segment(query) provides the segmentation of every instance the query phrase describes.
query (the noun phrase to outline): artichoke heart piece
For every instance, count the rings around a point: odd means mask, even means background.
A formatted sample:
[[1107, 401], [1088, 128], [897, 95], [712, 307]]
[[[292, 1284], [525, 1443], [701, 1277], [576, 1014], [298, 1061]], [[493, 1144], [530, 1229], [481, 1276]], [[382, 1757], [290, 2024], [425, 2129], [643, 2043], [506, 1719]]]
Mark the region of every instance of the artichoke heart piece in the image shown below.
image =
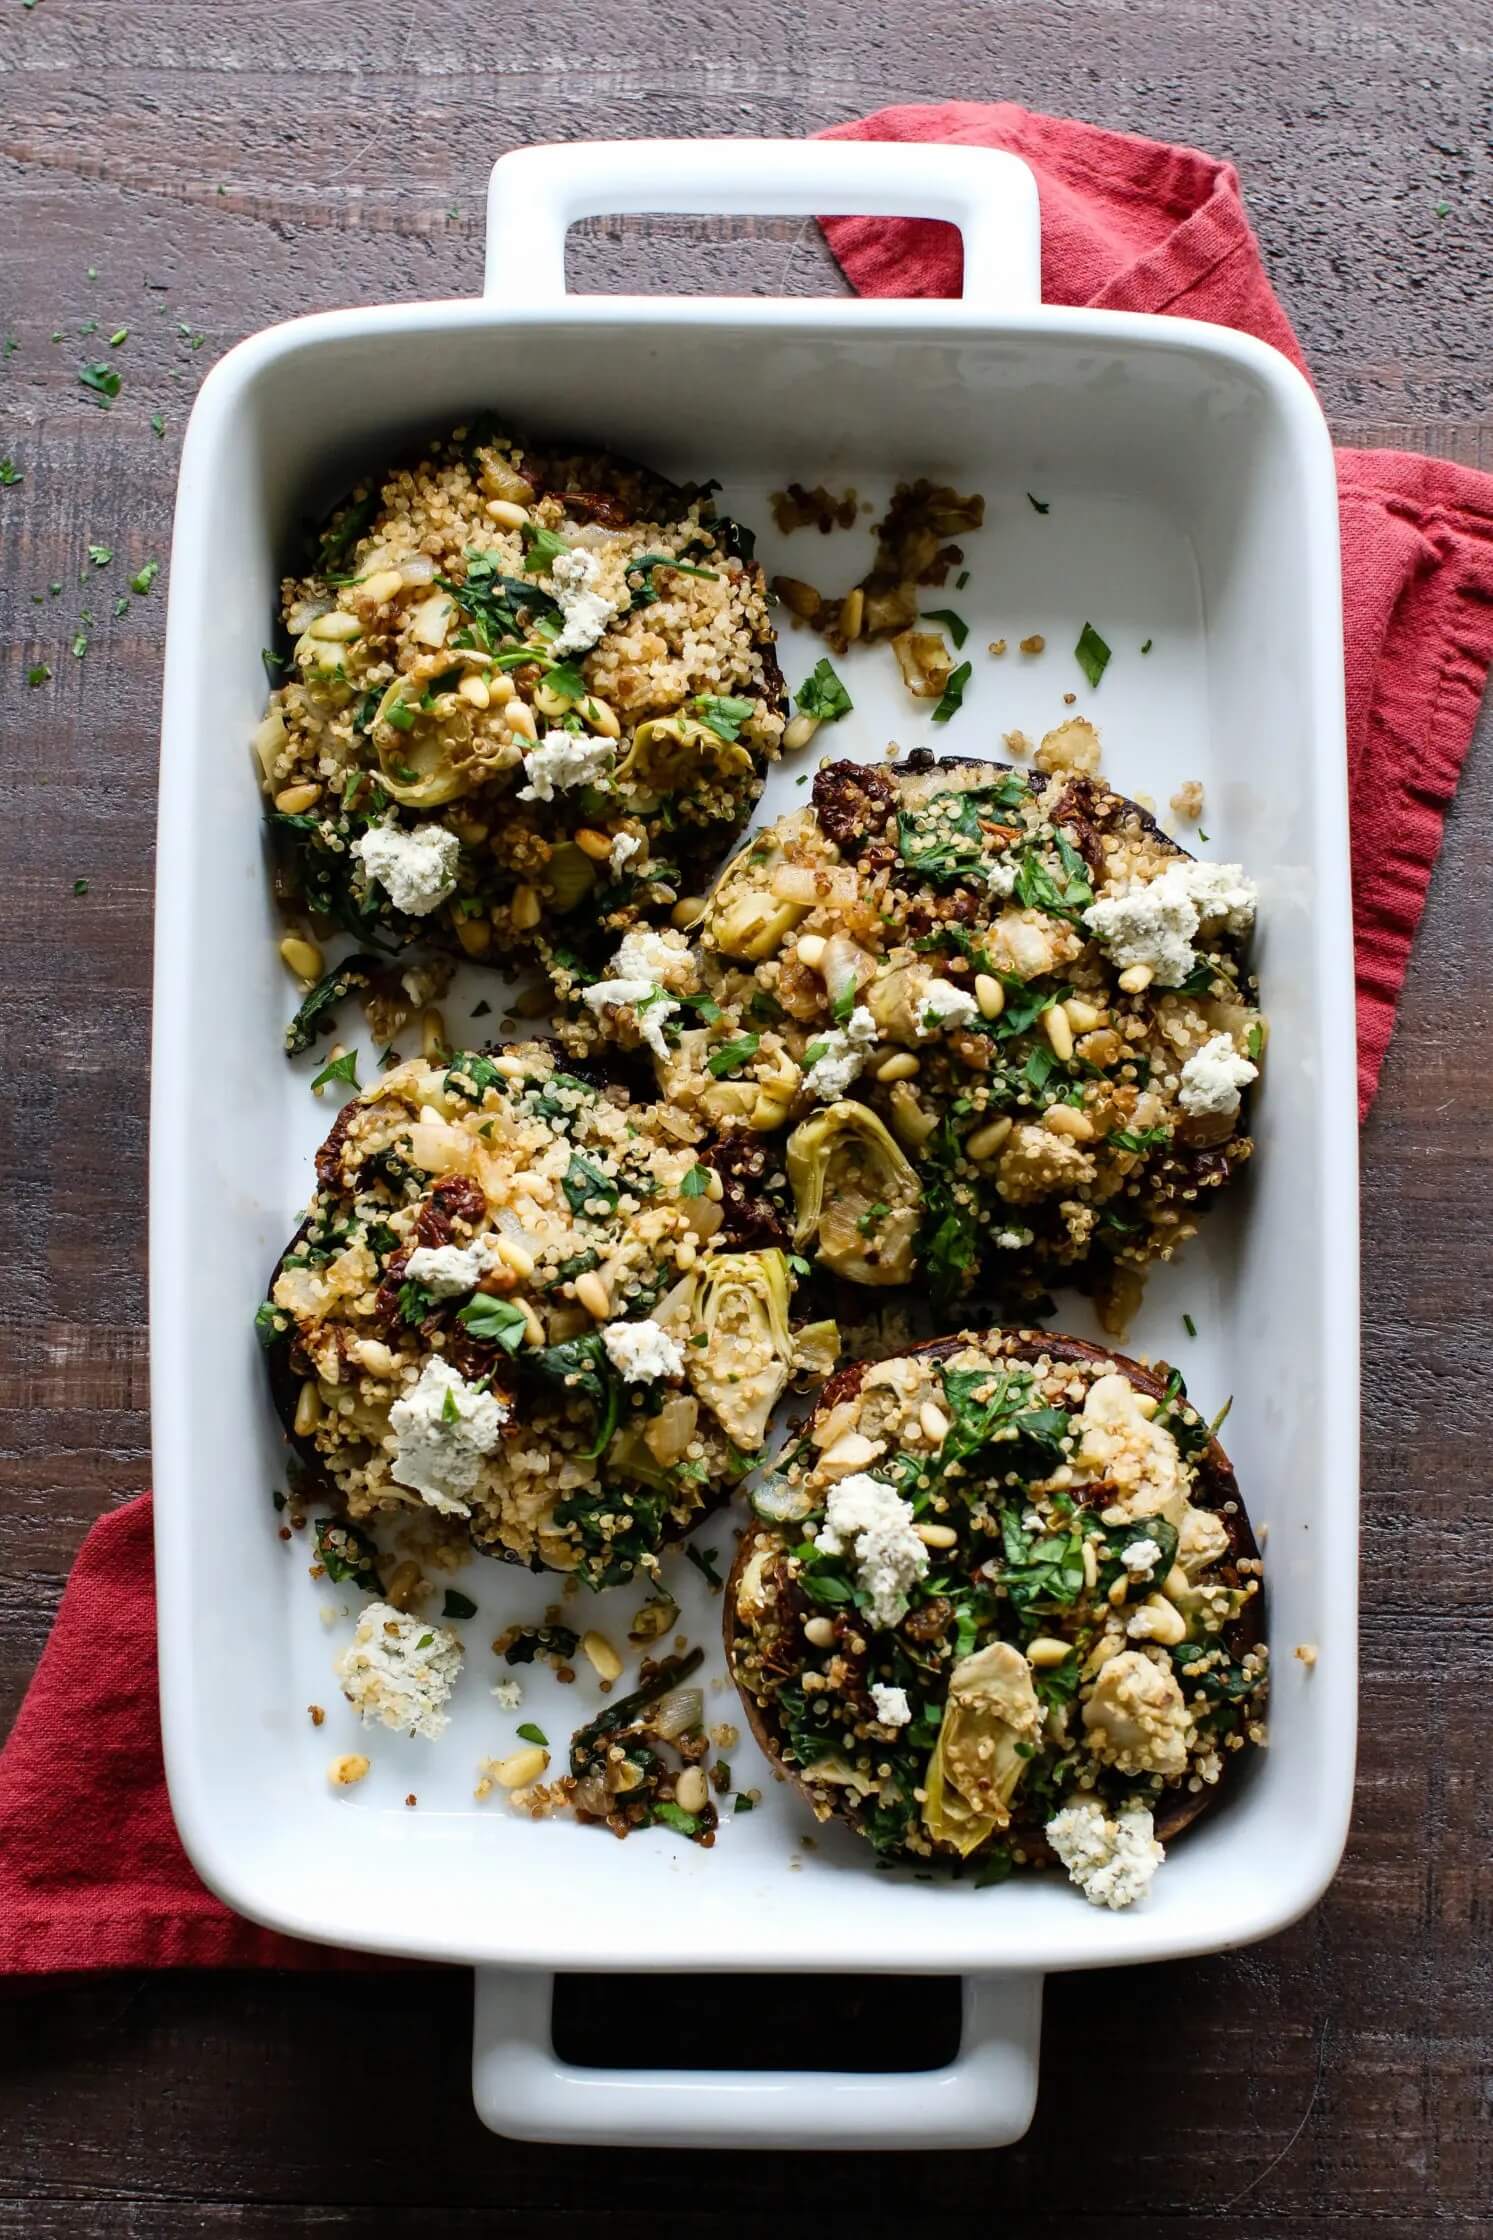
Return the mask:
[[770, 1416], [797, 1363], [788, 1317], [791, 1281], [786, 1255], [776, 1248], [759, 1252], [708, 1255], [700, 1265], [691, 1305], [692, 1341], [684, 1348], [689, 1383], [738, 1448], [754, 1451], [762, 1446]]
[[871, 1286], [907, 1282], [913, 1273], [915, 1241], [921, 1218], [922, 1193], [913, 1168], [880, 1119], [866, 1107], [852, 1100], [839, 1100], [800, 1124], [788, 1141], [786, 1167], [796, 1206], [795, 1244], [800, 1248], [817, 1235], [819, 1260], [844, 1279]]
[[780, 837], [772, 829], [755, 838], [728, 864], [717, 881], [702, 926], [703, 941], [721, 955], [756, 963], [774, 955], [808, 912], [809, 904], [777, 896], [773, 890], [773, 874], [787, 861]]
[[374, 718], [373, 739], [379, 763], [381, 783], [394, 800], [409, 808], [438, 807], [466, 795], [485, 774], [473, 756], [473, 732], [470, 707], [453, 692], [439, 694], [430, 708], [423, 706], [408, 678], [399, 678], [385, 692]]
[[752, 771], [752, 752], [740, 743], [725, 740], [710, 725], [680, 712], [643, 721], [637, 728], [626, 753], [613, 772], [613, 784], [631, 788], [634, 806], [643, 807], [645, 797], [652, 797], [654, 804], [676, 793], [687, 791], [707, 775], [730, 778]]
[[1041, 1709], [1026, 1658], [1013, 1645], [997, 1641], [962, 1660], [953, 1670], [943, 1721], [924, 1778], [923, 1821], [931, 1836], [965, 1856], [1010, 1823], [1010, 1804], [1028, 1763], [1016, 1746], [1036, 1744], [1040, 1735]]

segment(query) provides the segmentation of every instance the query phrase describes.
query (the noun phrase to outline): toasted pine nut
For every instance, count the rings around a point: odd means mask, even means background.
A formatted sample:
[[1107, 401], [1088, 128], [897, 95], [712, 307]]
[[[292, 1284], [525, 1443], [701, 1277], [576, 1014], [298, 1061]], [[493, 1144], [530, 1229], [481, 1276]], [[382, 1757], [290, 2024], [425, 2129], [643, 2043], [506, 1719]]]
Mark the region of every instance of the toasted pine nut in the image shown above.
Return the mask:
[[967, 1139], [964, 1148], [967, 1157], [977, 1162], [988, 1160], [998, 1152], [1012, 1131], [1013, 1121], [1009, 1116], [1001, 1116], [975, 1132]]
[[994, 1020], [1000, 1016], [1005, 1006], [1005, 992], [1002, 983], [992, 975], [981, 973], [975, 977], [974, 989], [981, 1015], [988, 1020]]
[[461, 681], [457, 688], [460, 696], [476, 709], [483, 710], [488, 708], [491, 696], [486, 681], [478, 675], [468, 674]]
[[936, 1549], [947, 1549], [957, 1545], [958, 1535], [954, 1528], [943, 1524], [919, 1522], [914, 1527], [916, 1535], [926, 1546]]
[[621, 726], [620, 720], [609, 703], [597, 696], [589, 694], [580, 706], [581, 715], [590, 728], [603, 737], [615, 739], [620, 738]]
[[577, 828], [573, 836], [576, 845], [591, 859], [600, 862], [609, 859], [612, 844], [610, 836], [593, 828]]
[[718, 1205], [724, 1200], [724, 1182], [719, 1172], [712, 1167], [708, 1172], [706, 1192], [707, 1200]]
[[835, 1639], [834, 1621], [825, 1615], [815, 1615], [804, 1621], [803, 1628], [805, 1638], [813, 1647], [824, 1648], [832, 1646]]
[[856, 586], [845, 597], [841, 612], [841, 629], [846, 639], [852, 642], [859, 638], [863, 626], [865, 605], [865, 595], [861, 586]]
[[1066, 1662], [1071, 1652], [1070, 1644], [1056, 1637], [1038, 1636], [1027, 1644], [1026, 1654], [1029, 1663], [1038, 1668], [1050, 1668]]
[[911, 1052], [898, 1052], [884, 1060], [875, 1070], [875, 1078], [880, 1082], [889, 1084], [909, 1080], [918, 1074], [920, 1061]]
[[571, 711], [571, 701], [567, 696], [554, 690], [546, 679], [542, 679], [533, 690], [533, 705], [536, 711], [549, 719], [558, 719]]
[[839, 1437], [820, 1457], [819, 1468], [823, 1473], [835, 1476], [868, 1468], [875, 1460], [879, 1450], [862, 1432], [851, 1430]]
[[708, 1802], [708, 1786], [704, 1770], [698, 1766], [689, 1766], [680, 1773], [675, 1784], [675, 1800], [681, 1809], [692, 1814], [701, 1812]]
[[799, 750], [810, 744], [818, 728], [821, 718], [801, 713], [792, 718], [785, 728], [782, 742], [785, 751], [791, 752]]
[[1127, 994], [1139, 994], [1149, 987], [1154, 977], [1153, 968], [1143, 964], [1137, 964], [1126, 968], [1118, 975], [1118, 985]]
[[320, 978], [324, 970], [324, 960], [320, 948], [309, 939], [293, 935], [284, 937], [279, 945], [279, 954], [289, 970], [300, 980], [314, 981]]
[[1048, 1131], [1076, 1142], [1090, 1141], [1094, 1134], [1093, 1124], [1084, 1113], [1067, 1104], [1055, 1104], [1047, 1109], [1043, 1116], [1043, 1125]]
[[316, 1381], [308, 1378], [302, 1383], [298, 1397], [294, 1419], [294, 1430], [297, 1436], [306, 1437], [312, 1433], [320, 1422], [322, 1414], [322, 1404]]
[[459, 943], [465, 954], [475, 958], [485, 955], [491, 946], [492, 928], [489, 919], [462, 914], [455, 918], [455, 929]]
[[808, 969], [817, 970], [821, 963], [827, 946], [826, 937], [816, 934], [807, 934], [799, 938], [795, 945], [795, 953], [798, 961]]
[[607, 1321], [612, 1315], [612, 1303], [606, 1285], [594, 1270], [588, 1270], [575, 1278], [574, 1289], [577, 1302], [597, 1321]]
[[521, 884], [515, 889], [510, 908], [511, 921], [515, 929], [521, 931], [532, 930], [539, 922], [541, 914], [540, 898], [536, 890], [528, 884]]
[[947, 1435], [949, 1428], [949, 1421], [937, 1404], [930, 1400], [922, 1403], [919, 1412], [919, 1423], [924, 1436], [933, 1444], [939, 1445]]
[[1112, 1582], [1107, 1592], [1107, 1599], [1111, 1606], [1118, 1607], [1124, 1603], [1130, 1583], [1128, 1575], [1123, 1573]]
[[1103, 1015], [1099, 1009], [1087, 1001], [1077, 997], [1069, 997], [1064, 1000], [1064, 1008], [1071, 1026], [1076, 1032], [1087, 1033], [1097, 1028]]
[[757, 1096], [749, 1118], [749, 1125], [755, 1132], [771, 1132], [783, 1124], [788, 1116], [789, 1107], [782, 1099], [762, 1092]]
[[688, 931], [699, 923], [704, 916], [708, 906], [705, 897], [689, 896], [682, 899], [675, 904], [670, 914], [670, 922], [674, 929]]
[[597, 1631], [587, 1631], [582, 1637], [580, 1646], [599, 1678], [606, 1683], [614, 1682], [621, 1674], [623, 1668], [620, 1657], [607, 1639]]
[[495, 498], [488, 500], [484, 507], [485, 514], [498, 527], [510, 530], [520, 530], [529, 519], [529, 514], [525, 507], [511, 500]]
[[537, 724], [533, 708], [525, 701], [515, 698], [507, 705], [506, 720], [510, 731], [532, 742], [537, 740]]
[[1175, 1600], [1186, 1596], [1191, 1591], [1191, 1584], [1186, 1573], [1180, 1565], [1173, 1564], [1162, 1584], [1162, 1592], [1170, 1599]]
[[677, 1243], [675, 1249], [676, 1265], [682, 1270], [687, 1270], [695, 1266], [698, 1256], [697, 1243], [690, 1237], [683, 1237]]
[[421, 1017], [422, 1055], [428, 1064], [443, 1058], [449, 1048], [443, 1015], [438, 1008], [431, 1006], [424, 1010]]
[[538, 1349], [544, 1347], [547, 1342], [547, 1333], [532, 1304], [525, 1299], [518, 1302], [525, 1316], [525, 1343]]
[[322, 789], [318, 783], [301, 782], [284, 787], [275, 797], [275, 806], [278, 811], [292, 815], [301, 814], [309, 810], [320, 798]]
[[1156, 1414], [1159, 1403], [1154, 1395], [1136, 1391], [1133, 1396], [1133, 1402], [1136, 1412], [1149, 1420]]
[[1175, 1646], [1186, 1638], [1186, 1622], [1181, 1613], [1163, 1595], [1151, 1594], [1131, 1617], [1127, 1625], [1127, 1634], [1130, 1638], [1153, 1640], [1167, 1647]]
[[914, 1150], [921, 1148], [936, 1130], [939, 1124], [937, 1117], [924, 1111], [904, 1079], [894, 1086], [890, 1102], [893, 1128], [906, 1148]]
[[511, 1790], [526, 1786], [540, 1778], [550, 1763], [549, 1751], [534, 1744], [514, 1752], [498, 1763], [494, 1770], [498, 1781], [503, 1787]]
[[1082, 1547], [1082, 1556], [1085, 1584], [1086, 1588], [1091, 1591], [1097, 1583], [1098, 1569], [1098, 1560], [1091, 1537], [1085, 1536]]
[[339, 610], [333, 610], [316, 619], [309, 627], [308, 635], [323, 642], [342, 643], [350, 642], [361, 635], [362, 627], [355, 615]]
[[517, 695], [518, 688], [506, 673], [500, 671], [490, 675], [488, 679], [490, 702], [505, 705], [513, 701]]
[[1073, 1032], [1062, 1003], [1053, 1003], [1042, 1013], [1042, 1021], [1045, 1034], [1055, 1056], [1062, 1062], [1068, 1061], [1073, 1055]]
[[370, 1770], [371, 1762], [367, 1756], [356, 1753], [349, 1753], [333, 1760], [328, 1767], [328, 1779], [335, 1786], [352, 1786], [363, 1780]]
[[514, 1055], [505, 1055], [494, 1059], [494, 1070], [502, 1077], [511, 1082], [519, 1082], [525, 1079], [529, 1070], [524, 1061]]
[[507, 1235], [500, 1234], [495, 1241], [495, 1248], [498, 1258], [521, 1279], [526, 1279], [533, 1275], [536, 1262], [526, 1247]]

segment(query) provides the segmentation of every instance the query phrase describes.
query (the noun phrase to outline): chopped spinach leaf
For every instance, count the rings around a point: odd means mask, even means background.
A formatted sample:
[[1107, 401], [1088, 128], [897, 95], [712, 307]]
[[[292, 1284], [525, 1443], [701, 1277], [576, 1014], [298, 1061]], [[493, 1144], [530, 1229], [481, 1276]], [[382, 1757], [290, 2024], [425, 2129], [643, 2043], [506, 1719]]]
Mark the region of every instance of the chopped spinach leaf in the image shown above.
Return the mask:
[[593, 1202], [601, 1201], [607, 1213], [615, 1211], [619, 1197], [618, 1184], [578, 1151], [573, 1151], [562, 1185], [572, 1212], [578, 1215], [585, 1213]]
[[941, 623], [947, 628], [956, 651], [962, 649], [969, 635], [969, 625], [954, 610], [927, 610], [919, 619]]
[[853, 703], [845, 686], [827, 657], [820, 659], [795, 696], [795, 704], [802, 713], [823, 722], [834, 722], [852, 711]]
[[442, 1614], [443, 1619], [454, 1619], [469, 1620], [478, 1614], [478, 1605], [463, 1593], [452, 1588], [446, 1588], [444, 1596]]
[[965, 692], [972, 675], [972, 663], [964, 662], [957, 667], [948, 678], [942, 695], [932, 713], [932, 721], [939, 724], [947, 723], [962, 707]]
[[710, 694], [697, 694], [693, 702], [704, 724], [725, 742], [735, 742], [739, 737], [742, 726], [755, 713], [755, 702], [743, 698]]
[[357, 1050], [352, 1050], [331, 1061], [314, 1078], [311, 1085], [313, 1091], [318, 1091], [330, 1083], [338, 1082], [356, 1089], [360, 1086], [357, 1079]]
[[1075, 648], [1075, 656], [1090, 686], [1096, 688], [1111, 658], [1111, 648], [1087, 621], [1083, 627]]
[[505, 1299], [478, 1294], [459, 1310], [457, 1319], [474, 1338], [496, 1343], [511, 1355], [516, 1354], [523, 1341], [527, 1327], [527, 1318], [521, 1309]]
[[382, 1593], [382, 1584], [378, 1569], [379, 1552], [372, 1540], [355, 1525], [328, 1516], [316, 1520], [315, 1539], [318, 1558], [328, 1578], [335, 1583], [351, 1583], [370, 1593]]
[[725, 1078], [740, 1071], [756, 1053], [760, 1046], [761, 1037], [751, 1032], [726, 1042], [710, 1052], [706, 1061], [709, 1072], [717, 1079]]

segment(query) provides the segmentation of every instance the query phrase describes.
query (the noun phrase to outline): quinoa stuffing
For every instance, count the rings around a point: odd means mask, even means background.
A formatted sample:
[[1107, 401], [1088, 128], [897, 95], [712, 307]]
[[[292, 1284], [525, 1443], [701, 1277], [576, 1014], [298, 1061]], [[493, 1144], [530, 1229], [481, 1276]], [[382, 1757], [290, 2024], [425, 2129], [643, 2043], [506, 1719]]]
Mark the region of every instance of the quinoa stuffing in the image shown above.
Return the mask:
[[915, 754], [897, 766], [821, 765], [809, 805], [755, 836], [725, 870], [673, 985], [689, 991], [651, 1040], [662, 1094], [705, 1126], [776, 1140], [793, 1195], [794, 1248], [840, 1277], [871, 1286], [922, 1282], [940, 1312], [977, 1290], [1019, 1304], [1066, 1280], [1094, 1292], [1107, 1329], [1123, 1330], [1150, 1262], [1169, 1258], [1194, 1233], [1200, 1212], [1251, 1155], [1244, 1099], [1258, 1072], [1266, 1031], [1242, 954], [1256, 895], [1240, 867], [1194, 861], [1097, 774], [1098, 733], [1072, 718], [1040, 742], [1033, 771]]
[[274, 690], [254, 743], [281, 857], [281, 896], [323, 922], [386, 945], [422, 938], [492, 962], [600, 940], [677, 901], [744, 823], [784, 731], [785, 706], [763, 580], [747, 532], [714, 514], [707, 491], [681, 489], [607, 454], [531, 446], [485, 424], [452, 432], [415, 461], [360, 484], [326, 521], [308, 571], [282, 585], [283, 650], [266, 656]]
[[743, 1537], [727, 1592], [727, 1656], [757, 1740], [823, 1820], [842, 1817], [887, 1860], [965, 1862], [982, 1882], [1059, 1859], [1091, 1902], [1118, 1908], [1142, 1896], [1169, 1840], [1207, 1807], [1239, 1753], [1264, 1741], [1266, 1652], [1261, 1645], [1260, 1560], [1226, 1455], [1187, 1401], [1183, 1383], [1074, 1339], [1013, 1332], [945, 1339], [892, 1359], [843, 1369], [821, 1393], [805, 1433], [753, 1498], [760, 1521]]
[[[733, 1249], [733, 1236], [752, 1215], [749, 1190], [701, 1163], [704, 1131], [698, 1119], [565, 1071], [551, 1046], [533, 1043], [397, 1066], [345, 1106], [317, 1159], [318, 1190], [257, 1317], [280, 1413], [304, 1461], [350, 1523], [417, 1517], [452, 1544], [577, 1574], [596, 1588], [656, 1569], [660, 1542], [689, 1528], [758, 1459], [772, 1408], [793, 1379], [827, 1373], [837, 1351], [834, 1324], [790, 1322], [795, 1278], [783, 1249]], [[335, 1525], [319, 1535], [319, 1552], [379, 1575]]]

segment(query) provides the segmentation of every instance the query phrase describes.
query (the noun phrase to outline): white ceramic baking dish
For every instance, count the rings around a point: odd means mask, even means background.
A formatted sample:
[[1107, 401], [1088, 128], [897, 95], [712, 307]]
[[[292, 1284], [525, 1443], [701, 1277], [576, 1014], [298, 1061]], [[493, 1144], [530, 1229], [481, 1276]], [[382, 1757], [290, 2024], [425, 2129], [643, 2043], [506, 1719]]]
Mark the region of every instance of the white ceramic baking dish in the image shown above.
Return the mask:
[[[1042, 1973], [1200, 1954], [1277, 1931], [1322, 1893], [1345, 1840], [1354, 1750], [1357, 1359], [1354, 1060], [1336, 507], [1330, 444], [1307, 384], [1269, 348], [1217, 327], [1040, 305], [1035, 189], [1019, 162], [973, 150], [714, 142], [536, 149], [494, 168], [485, 299], [334, 312], [281, 325], [235, 348], [204, 383], [184, 446], [173, 560], [163, 727], [152, 1160], [152, 1342], [163, 1712], [170, 1791], [184, 1842], [205, 1880], [245, 1915], [302, 1936], [477, 1967], [475, 2093], [485, 2121], [510, 2135], [648, 2143], [996, 2144], [1020, 2135], [1034, 2106]], [[988, 527], [968, 544], [974, 678], [963, 714], [941, 735], [910, 710], [884, 647], [844, 665], [857, 704], [833, 749], [875, 758], [888, 738], [998, 754], [1001, 732], [1056, 722], [1067, 689], [1101, 722], [1111, 777], [1161, 800], [1185, 777], [1205, 782], [1210, 853], [1245, 862], [1263, 888], [1258, 960], [1274, 1030], [1249, 1183], [1149, 1292], [1132, 1348], [1181, 1359], [1205, 1409], [1235, 1394], [1228, 1442], [1268, 1550], [1276, 1677], [1272, 1746], [1169, 1860], [1143, 1907], [1114, 1916], [1049, 1878], [975, 1892], [879, 1873], [841, 1829], [803, 1848], [804, 1816], [780, 1787], [705, 1853], [657, 1830], [621, 1845], [563, 1821], [535, 1824], [471, 1795], [476, 1760], [512, 1739], [489, 1694], [488, 1634], [550, 1600], [555, 1583], [486, 1564], [465, 1582], [481, 1602], [453, 1729], [438, 1746], [380, 1735], [365, 1784], [334, 1796], [324, 1767], [355, 1735], [329, 1667], [348, 1622], [318, 1623], [303, 1541], [282, 1544], [268, 1496], [284, 1471], [248, 1317], [309, 1187], [309, 1153], [332, 1116], [278, 1051], [291, 993], [277, 958], [247, 746], [265, 691], [259, 658], [294, 522], [411, 430], [446, 425], [484, 406], [533, 431], [588, 435], [679, 475], [721, 475], [730, 507], [761, 527], [767, 561], [842, 586], [861, 570], [859, 538], [776, 540], [765, 497], [794, 477], [882, 496], [894, 476], [926, 472], [988, 496]], [[691, 2073], [566, 2067], [550, 2043], [551, 1970], [578, 1969], [937, 1971], [966, 1979], [963, 2046], [935, 2073], [748, 2075]], [[917, 213], [961, 226], [968, 274], [962, 303], [576, 298], [564, 292], [564, 230], [578, 216], [636, 210]], [[591, 1697], [539, 1677], [527, 1706], [560, 1744]], [[1069, 650], [1089, 620], [1116, 650], [1098, 692], [1084, 690]], [[682, 1563], [685, 1627], [715, 1651], [720, 1606]], [[986, 640], [1041, 631], [1042, 659], [989, 658]], [[767, 814], [804, 800], [789, 766], [770, 781]], [[784, 662], [795, 683], [819, 649], [788, 635]], [[764, 1778], [743, 1741], [736, 1780]], [[730, 1553], [721, 1520], [698, 1537]]]

